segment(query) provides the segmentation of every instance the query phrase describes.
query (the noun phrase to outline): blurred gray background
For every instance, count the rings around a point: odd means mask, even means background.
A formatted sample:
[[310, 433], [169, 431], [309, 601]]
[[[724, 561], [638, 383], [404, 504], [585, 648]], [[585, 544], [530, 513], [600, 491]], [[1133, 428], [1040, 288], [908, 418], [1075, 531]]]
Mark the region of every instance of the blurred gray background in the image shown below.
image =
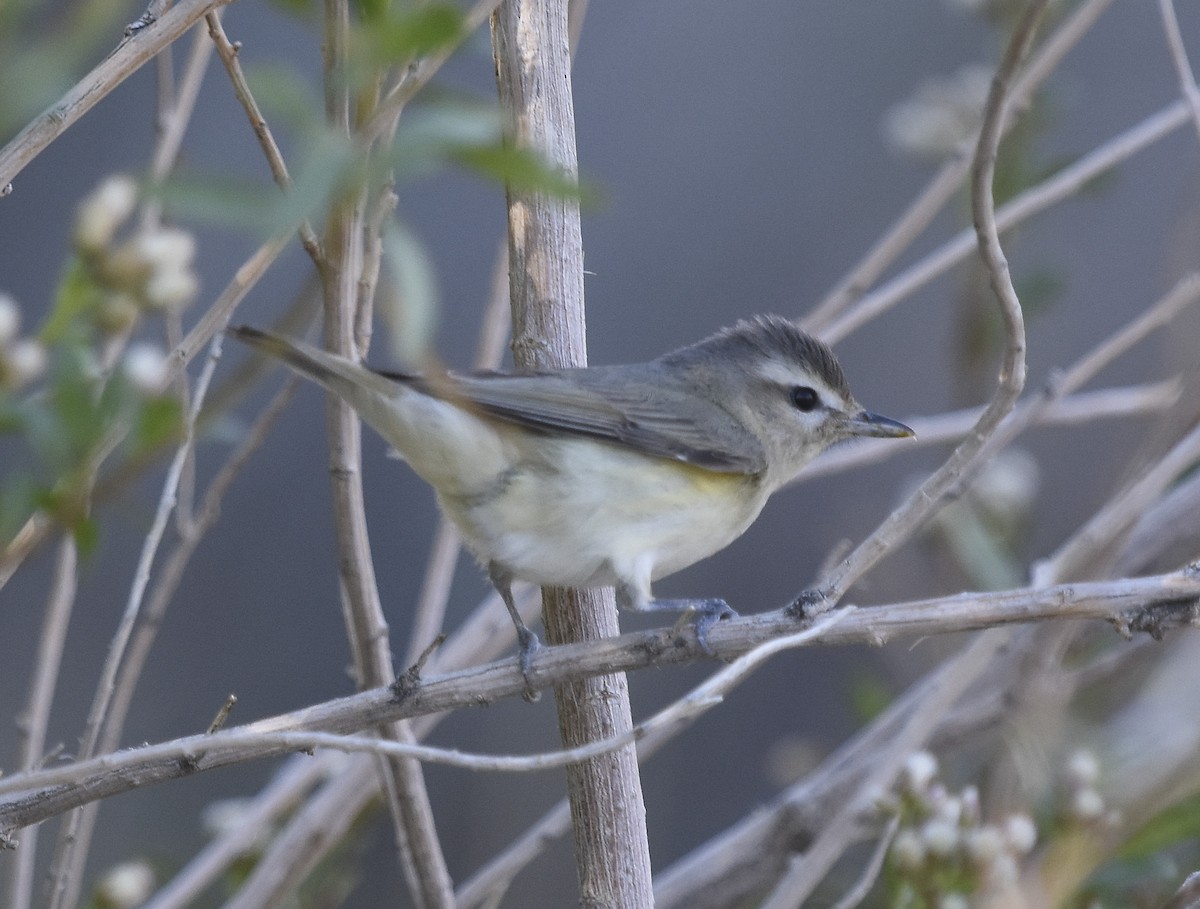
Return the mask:
[[[921, 188], [934, 168], [891, 149], [882, 130], [885, 113], [926, 79], [996, 58], [998, 35], [977, 16], [943, 0], [887, 2], [658, 0], [652, 3], [592, 2], [585, 23], [574, 79], [580, 166], [603, 200], [584, 217], [590, 359], [597, 363], [644, 360], [758, 311], [800, 316], [834, 284]], [[202, 731], [230, 691], [241, 699], [232, 720], [240, 723], [351, 692], [336, 584], [321, 394], [310, 386], [299, 395], [269, 444], [239, 479], [169, 614], [134, 705], [126, 745]], [[830, 750], [856, 726], [850, 692], [866, 677], [898, 687], [938, 651], [904, 642], [881, 651], [809, 649], [778, 658], [644, 768], [654, 863], [660, 869], [779, 791], [788, 753]], [[1124, 166], [1100, 193], [1066, 203], [1024, 228], [1009, 254], [1016, 278], [1050, 268], [1062, 291], [1030, 325], [1030, 384], [1035, 387], [1164, 291], [1196, 256], [1197, 151], [1195, 133], [1184, 129]], [[858, 540], [891, 509], [906, 482], [936, 466], [944, 451], [900, 447], [887, 463], [781, 492], [746, 536], [717, 556], [656, 586], [660, 596], [722, 596], [744, 613], [780, 606], [812, 580], [824, 557], [844, 539]], [[101, 104], [28, 167], [0, 208], [0, 289], [18, 298], [33, 324], [54, 292], [74, 206], [105, 174], [142, 169], [153, 142], [153, 79], [149, 67]], [[1154, 3], [1118, 1], [1050, 83], [1052, 117], [1034, 147], [1044, 162], [1079, 155], [1165, 105], [1177, 93]], [[468, 364], [504, 220], [502, 189], [453, 172], [402, 186], [399, 210], [433, 253], [442, 293], [436, 346], [451, 365]], [[955, 274], [837, 345], [858, 398], [868, 407], [901, 419], [964, 404], [955, 382], [952, 329], [964, 279]], [[102, 513], [102, 546], [84, 569], [50, 740], [74, 748], [156, 499], [161, 471]], [[264, 764], [211, 774], [112, 799], [102, 810], [92, 869], [139, 855], [175, 867], [204, 841], [199, 812], [215, 799], [252, 794], [274, 769]], [[461, 880], [562, 796], [562, 775], [485, 776], [431, 766], [428, 778], [452, 873]], [[1046, 491], [1024, 546], [1030, 557], [1051, 551], [1118, 480], [1147, 422], [1037, 432], [1029, 439]], [[397, 654], [403, 651], [435, 519], [431, 494], [368, 433], [365, 470], [374, 555]], [[15, 762], [13, 725], [29, 679], [51, 560], [43, 551], [0, 593], [0, 767]], [[189, 169], [266, 179], [265, 167], [219, 65], [211, 67], [183, 154]], [[438, 728], [433, 741], [467, 750], [522, 753], [555, 745], [552, 699], [507, 703], [453, 717]], [[258, 0], [230, 5], [224, 21], [247, 66], [274, 60], [319, 73], [319, 39], [313, 30]], [[938, 570], [927, 548], [917, 543], [877, 568], [850, 598], [858, 603], [949, 592], [962, 580]], [[282, 259], [239, 310], [237, 321], [268, 325], [308, 277], [310, 264], [297, 246]], [[519, 879], [507, 905], [573, 905], [576, 882], [566, 843]], [[199, 259], [205, 305], [257, 243], [251, 236], [201, 227]], [[402, 887], [390, 855], [390, 825], [381, 821], [367, 843], [372, 855], [355, 906], [389, 905]], [[699, 666], [633, 676], [634, 709], [640, 716], [668, 702], [709, 671]], [[493, 98], [491, 52], [482, 33], [447, 68], [439, 83]], [[1163, 376], [1163, 349], [1151, 346], [1107, 372], [1106, 383], [1141, 381]], [[464, 558], [453, 593], [450, 627], [488, 591], [481, 573]], [[954, 205], [904, 260], [911, 261], [967, 222]], [[199, 448], [202, 479], [222, 463], [229, 441], [216, 437]], [[1180, 3], [1184, 29], [1200, 58], [1200, 10]]]

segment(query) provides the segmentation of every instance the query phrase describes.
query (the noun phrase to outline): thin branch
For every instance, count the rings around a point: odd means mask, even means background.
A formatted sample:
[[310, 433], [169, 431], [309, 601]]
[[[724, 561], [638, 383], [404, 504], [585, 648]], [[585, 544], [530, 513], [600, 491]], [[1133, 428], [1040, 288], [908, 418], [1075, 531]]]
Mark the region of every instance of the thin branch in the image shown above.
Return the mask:
[[[831, 909], [853, 909], [864, 901], [878, 878], [900, 822], [899, 816], [895, 815], [889, 821], [879, 838], [877, 845], [854, 886], [841, 897]], [[801, 909], [807, 888], [803, 881], [804, 869], [803, 856], [796, 856], [788, 872], [762, 904], [760, 909]]]
[[1128, 488], [1107, 502], [1049, 558], [1035, 566], [1035, 581], [1064, 579], [1078, 576], [1088, 562], [1123, 538], [1165, 489], [1200, 459], [1200, 426], [1197, 426], [1174, 446], [1162, 459], [1148, 469]]
[[168, 387], [206, 344], [218, 333], [224, 329], [236, 308], [287, 246], [291, 236], [279, 236], [266, 241], [239, 267], [222, 292], [178, 346], [168, 354], [166, 376], [163, 387]]
[[[996, 214], [997, 229], [1003, 232], [1077, 193], [1091, 181], [1185, 125], [1190, 117], [1186, 102], [1176, 101], [1101, 145], [1041, 183], [1022, 192], [1000, 208]], [[977, 239], [972, 229], [965, 229], [897, 276], [864, 297], [819, 332], [828, 343], [834, 343], [883, 313], [965, 259], [976, 249]]]
[[[244, 110], [265, 157], [275, 182], [286, 192], [290, 192], [294, 187], [285, 161], [272, 132], [255, 99], [241, 68], [239, 57], [240, 45], [232, 44], [223, 27], [221, 9], [207, 13], [205, 18], [210, 39], [224, 65], [237, 98]], [[298, 235], [305, 250], [319, 269], [324, 262], [319, 240], [306, 217], [298, 225]]]
[[[218, 336], [213, 340], [210, 355], [197, 380], [192, 405], [186, 420], [184, 437], [168, 470], [154, 519], [144, 542], [125, 610], [110, 645], [81, 741], [80, 756], [86, 758], [95, 754], [109, 716], [117, 675], [141, 608], [155, 558], [173, 508], [180, 478], [195, 443], [195, 422], [220, 356], [222, 339]], [[78, 893], [82, 880], [82, 866], [88, 854], [97, 806], [93, 804], [71, 815], [63, 825], [50, 875], [52, 883], [49, 904], [53, 909], [78, 903]]]
[[458, 909], [472, 909], [485, 905], [496, 905], [517, 875], [540, 855], [550, 841], [561, 838], [569, 832], [571, 824], [569, 800], [563, 798], [528, 829], [514, 840], [498, 855], [457, 888], [455, 893]]
[[222, 504], [232, 484], [253, 455], [264, 444], [271, 429], [283, 413], [299, 384], [295, 378], [289, 378], [268, 403], [208, 486], [199, 510], [187, 525], [180, 541], [165, 560], [147, 597], [147, 605], [142, 613], [117, 677], [108, 721], [98, 747], [99, 752], [104, 753], [117, 747], [135, 688], [169, 605], [197, 548], [220, 517]]
[[900, 819], [898, 815], [891, 818], [880, 836], [876, 847], [856, 884], [833, 905], [832, 909], [854, 909], [866, 899], [879, 876], [891, 845], [899, 828]]
[[[985, 111], [972, 172], [972, 206], [980, 250], [999, 308], [1007, 338], [996, 391], [974, 428], [941, 467], [820, 583], [818, 605], [835, 604], [851, 585], [886, 554], [910, 536], [982, 460], [990, 438], [1017, 404], [1025, 382], [1025, 337], [1023, 316], [999, 241], [992, 195], [992, 185], [997, 147], [1002, 133], [1008, 85], [1028, 50], [1047, 0], [1033, 0], [1020, 21], [994, 78]], [[808, 602], [807, 594], [797, 599], [797, 608]]]
[[1190, 64], [1174, 7], [1173, 0], [1159, 0], [1159, 5], [1170, 55], [1178, 76], [1181, 91], [1190, 109], [1194, 127], [1200, 137], [1200, 89], [1197, 85], [1193, 71]]
[[[918, 197], [875, 245], [804, 320], [804, 327], [825, 337], [835, 338], [843, 336], [847, 331], [831, 332], [829, 325], [865, 292], [927, 226], [957, 190], [968, 173], [978, 135], [963, 142], [955, 156], [945, 163]], [[1113, 0], [1089, 0], [1079, 6], [1046, 41], [1030, 61], [1024, 73], [1014, 86], [1008, 106], [1011, 111], [1019, 111], [1028, 105], [1033, 95], [1107, 8]]]
[[208, 887], [212, 886], [234, 861], [250, 853], [268, 839], [275, 823], [298, 804], [304, 795], [346, 761], [339, 755], [331, 753], [312, 757], [301, 755], [289, 761], [285, 767], [255, 798], [225, 835], [211, 841], [189, 860], [187, 864], [174, 878], [143, 905], [140, 909], [184, 909], [198, 899]]
[[323, 854], [322, 843], [342, 841], [366, 804], [359, 794], [378, 792], [371, 784], [379, 776], [374, 762], [362, 762], [332, 775], [322, 790], [299, 810], [297, 818], [284, 832], [276, 836], [237, 892], [223, 904], [223, 909], [260, 909], [284, 904], [284, 899], [306, 878]]
[[[344, 618], [359, 685], [363, 688], [387, 685], [394, 679], [387, 622], [380, 601], [370, 550], [361, 473], [361, 424], [352, 409], [336, 395], [327, 397], [328, 454]], [[452, 884], [436, 831], [433, 814], [420, 765], [412, 760], [380, 760], [378, 766], [395, 835], [398, 856], [410, 894], [419, 909], [451, 909]], [[335, 202], [329, 214], [324, 236], [325, 266], [321, 273], [325, 307], [324, 324], [326, 345], [333, 352], [357, 359], [356, 330], [360, 313], [371, 305], [359, 295], [366, 272], [365, 248], [370, 243], [366, 191], [357, 187]], [[332, 128], [353, 139], [357, 104], [346, 76], [350, 66], [350, 10], [348, 0], [325, 0], [324, 82], [327, 118]], [[408, 745], [416, 742], [406, 723], [380, 727], [380, 734]]]
[[[1046, 402], [1021, 429], [1033, 423], [1039, 426], [1076, 426], [1099, 420], [1118, 419], [1150, 415], [1166, 411], [1178, 402], [1182, 386], [1177, 379], [1141, 385], [1103, 389], [1058, 398], [1055, 386], [1026, 403]], [[915, 449], [959, 442], [978, 421], [984, 407], [973, 407], [925, 417], [905, 417], [904, 422], [915, 430], [916, 437], [904, 443], [909, 452]], [[851, 446], [832, 449], [812, 462], [794, 483], [799, 484], [816, 477], [836, 474], [896, 457], [898, 453], [896, 445], [877, 444], [875, 440], [864, 440]], [[1020, 408], [1015, 415], [1024, 415]]]
[[440, 51], [422, 58], [408, 67], [398, 81], [382, 98], [362, 132], [365, 141], [371, 143], [379, 139], [394, 129], [397, 119], [404, 108], [432, 78], [460, 45], [486, 22], [500, 4], [502, 0], [478, 0], [464, 16], [460, 42], [444, 48]]
[[6, 145], [0, 150], [0, 187], [7, 186], [23, 168], [64, 132], [143, 65], [179, 38], [208, 12], [227, 4], [231, 0], [179, 0], [151, 25], [127, 35], [107, 57], [69, 90], [52, 106], [32, 121]]
[[[195, 105], [211, 53], [211, 44], [205, 40], [201, 31], [197, 30], [180, 80], [170, 99], [161, 97], [158, 118], [160, 132], [157, 138], [150, 166], [150, 178], [155, 182], [163, 180], [175, 165], [183, 139], [195, 109]], [[142, 228], [147, 230], [161, 220], [161, 205], [159, 199], [148, 199], [143, 205]], [[158, 59], [167, 61], [166, 74], [170, 73], [168, 46]]]
[[[77, 590], [77, 545], [73, 536], [66, 534], [61, 542], [45, 610], [27, 706], [18, 723], [19, 741], [19, 768], [24, 771], [34, 770], [43, 759], [50, 712], [61, 667], [64, 645]], [[22, 837], [8, 888], [10, 909], [28, 909], [32, 905], [34, 873], [39, 828], [33, 826]]]
[[[210, 735], [191, 736], [153, 748], [178, 748], [173, 754], [191, 754], [192, 761], [148, 760], [149, 751], [134, 749], [50, 769], [0, 778], [0, 831], [39, 822], [75, 806], [142, 786], [255, 758], [260, 759], [288, 752], [288, 748], [260, 748], [250, 754], [222, 747], [223, 737], [244, 732], [313, 731], [347, 733], [400, 719], [489, 704], [503, 698], [521, 696], [527, 684], [513, 658], [418, 681], [399, 698], [391, 688], [372, 690]], [[847, 611], [836, 622], [803, 642], [807, 645], [881, 644], [897, 637], [918, 637], [1054, 619], [1102, 619], [1116, 622], [1120, 629], [1160, 634], [1173, 627], [1196, 623], [1200, 593], [1200, 565], [1179, 571], [1141, 578], [951, 596]], [[547, 647], [533, 658], [532, 672], [539, 684], [694, 661], [704, 656], [689, 631], [687, 641], [667, 629], [621, 635], [612, 639]], [[734, 659], [766, 641], [796, 635], [796, 622], [783, 610], [722, 621], [709, 632], [709, 645], [718, 659]]]

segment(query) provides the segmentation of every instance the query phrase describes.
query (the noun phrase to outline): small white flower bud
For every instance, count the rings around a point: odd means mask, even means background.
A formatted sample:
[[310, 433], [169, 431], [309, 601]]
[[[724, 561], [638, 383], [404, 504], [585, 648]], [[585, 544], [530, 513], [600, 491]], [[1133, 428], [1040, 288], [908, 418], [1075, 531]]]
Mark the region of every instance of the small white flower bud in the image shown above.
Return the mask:
[[146, 282], [144, 293], [147, 304], [155, 308], [165, 310], [180, 310], [190, 302], [198, 291], [198, 280], [192, 272], [182, 269], [155, 270]]
[[107, 295], [97, 311], [96, 320], [101, 330], [108, 334], [117, 334], [129, 330], [136, 321], [141, 312], [141, 308], [136, 298], [125, 292], [118, 292]]
[[1014, 857], [1009, 853], [1002, 853], [987, 867], [987, 878], [989, 885], [995, 888], [1008, 888], [1014, 886], [1019, 881], [1020, 873], [1018, 865]]
[[7, 294], [0, 293], [0, 346], [6, 345], [13, 341], [19, 333], [21, 317], [20, 310], [15, 300]]
[[192, 262], [195, 252], [195, 240], [189, 232], [174, 228], [164, 228], [140, 234], [136, 240], [136, 250], [144, 262], [153, 270], [185, 270]]
[[953, 854], [958, 848], [960, 844], [959, 832], [956, 826], [936, 818], [928, 821], [921, 827], [921, 836], [927, 850], [932, 855], [939, 857], [947, 857]]
[[1090, 787], [1096, 782], [1099, 776], [1099, 761], [1092, 751], [1084, 749], [1080, 749], [1071, 754], [1066, 765], [1066, 773], [1070, 781], [1078, 786]]
[[1003, 828], [1005, 838], [1011, 850], [1018, 855], [1028, 854], [1035, 847], [1037, 840], [1037, 828], [1032, 818], [1024, 814], [1013, 814], [1006, 819]]
[[939, 819], [955, 826], [959, 826], [962, 816], [962, 802], [958, 797], [952, 796], [948, 796], [937, 805], [936, 811], [936, 815]]
[[215, 838], [238, 829], [245, 823], [250, 807], [250, 800], [243, 798], [229, 798], [215, 801], [210, 803], [203, 808], [201, 815], [201, 824], [204, 830], [211, 836]]
[[82, 201], [77, 215], [74, 235], [76, 244], [85, 252], [98, 252], [110, 243], [118, 227], [132, 214], [137, 202], [137, 183], [126, 175], [114, 175], [106, 179], [88, 196]]
[[980, 798], [978, 788], [969, 784], [960, 791], [960, 799], [962, 806], [962, 822], [969, 825], [976, 825], [980, 822], [981, 814]]
[[1079, 821], [1088, 822], [1094, 821], [1102, 817], [1106, 809], [1103, 798], [1098, 791], [1090, 787], [1085, 787], [1076, 791], [1071, 799], [1070, 812], [1071, 816]]
[[906, 788], [915, 793], [923, 792], [936, 775], [938, 770], [937, 760], [930, 752], [920, 751], [909, 755], [904, 764], [903, 778]]
[[97, 894], [105, 905], [111, 906], [115, 909], [132, 909], [143, 904], [152, 894], [156, 885], [155, 873], [145, 861], [131, 861], [114, 866], [101, 878], [97, 886]]
[[893, 106], [886, 114], [884, 124], [885, 137], [896, 150], [928, 158], [939, 158], [953, 151], [978, 128], [984, 103], [989, 91], [992, 73], [990, 68], [978, 65], [963, 66], [954, 76], [931, 79], [920, 85], [912, 97]]
[[892, 843], [891, 850], [893, 859], [898, 867], [907, 870], [916, 870], [923, 864], [926, 854], [925, 844], [920, 836], [914, 830], [906, 829], [898, 832]]
[[168, 377], [167, 362], [164, 352], [155, 345], [141, 343], [131, 345], [125, 355], [123, 363], [124, 372], [133, 385], [144, 394], [156, 394], [162, 391]]
[[6, 384], [14, 388], [18, 388], [38, 378], [44, 373], [47, 366], [48, 358], [46, 350], [40, 342], [32, 339], [23, 339], [15, 342], [0, 352], [0, 373], [4, 378]]
[[967, 854], [976, 865], [984, 867], [993, 863], [998, 856], [1004, 853], [1006, 845], [1004, 836], [998, 829], [991, 825], [987, 825], [965, 832], [963, 836], [964, 848]]

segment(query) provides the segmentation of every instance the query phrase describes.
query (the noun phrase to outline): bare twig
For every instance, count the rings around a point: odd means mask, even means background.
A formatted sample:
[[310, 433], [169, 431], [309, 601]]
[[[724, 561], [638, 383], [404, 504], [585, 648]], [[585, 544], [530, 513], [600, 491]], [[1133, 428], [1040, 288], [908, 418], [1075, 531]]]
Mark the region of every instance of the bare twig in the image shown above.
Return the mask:
[[[512, 658], [441, 676], [429, 676], [398, 701], [392, 689], [376, 689], [210, 735], [194, 736], [161, 745], [193, 757], [184, 767], [176, 760], [146, 760], [147, 751], [133, 750], [94, 758], [78, 764], [0, 778], [0, 831], [39, 822], [77, 805], [142, 786], [246, 760], [251, 755], [223, 747], [224, 736], [242, 732], [314, 731], [348, 733], [387, 722], [473, 706], [523, 694], [527, 683]], [[838, 621], [801, 644], [879, 644], [897, 637], [917, 637], [1053, 619], [1113, 619], [1122, 629], [1151, 631], [1157, 635], [1175, 626], [1196, 623], [1200, 591], [1200, 569], [1195, 566], [1180, 571], [1140, 578], [953, 596], [847, 611]], [[698, 647], [664, 630], [635, 633], [598, 641], [547, 647], [532, 659], [536, 678], [549, 684], [621, 671], [694, 661], [703, 655]], [[709, 644], [717, 658], [732, 659], [773, 638], [795, 636], [797, 624], [782, 610], [721, 622], [711, 630]], [[269, 747], [253, 750], [256, 758], [272, 757], [290, 749]]]
[[231, 0], [179, 0], [152, 25], [126, 36], [113, 52], [77, 83], [54, 105], [31, 122], [0, 150], [0, 187], [8, 185], [24, 167], [53, 141], [137, 70], [180, 37], [209, 11], [227, 4]]
[[346, 761], [341, 755], [330, 753], [311, 757], [302, 755], [292, 759], [261, 792], [225, 835], [209, 843], [164, 887], [143, 905], [141, 909], [181, 909], [193, 903], [234, 861], [252, 851], [267, 840], [273, 823], [296, 805], [304, 795]]
[[[852, 909], [862, 903], [877, 880], [892, 841], [899, 826], [899, 816], [893, 816], [882, 833], [871, 856], [854, 886], [841, 897], [831, 909]], [[804, 880], [805, 872], [803, 856], [797, 856], [792, 862], [788, 872], [762, 904], [761, 909], [801, 909], [808, 888]]]
[[[167, 472], [155, 517], [145, 539], [124, 613], [111, 642], [81, 742], [80, 755], [86, 758], [95, 754], [105, 728], [116, 687], [116, 679], [143, 602], [145, 592], [150, 580], [151, 569], [174, 505], [179, 480], [194, 445], [195, 420], [220, 356], [221, 340], [220, 335], [213, 340], [210, 355], [197, 380], [192, 405], [187, 417], [184, 437]], [[82, 865], [87, 856], [96, 813], [94, 804], [71, 815], [63, 825], [51, 871], [51, 908], [77, 904], [82, 880]]]
[[[422, 58], [410, 65], [380, 101], [362, 132], [366, 141], [373, 142], [393, 130], [401, 111], [434, 76], [458, 47], [454, 45], [444, 48], [440, 51]], [[485, 23], [500, 4], [501, 0], [478, 0], [463, 17], [462, 40], [466, 39]]]
[[[337, 396], [329, 396], [327, 404], [328, 454], [336, 530], [344, 618], [360, 687], [387, 685], [394, 679], [388, 630], [378, 592], [370, 549], [361, 476], [361, 424], [351, 408]], [[412, 897], [419, 909], [448, 909], [453, 905], [452, 884], [435, 828], [433, 814], [420, 765], [413, 760], [380, 760], [378, 767], [395, 833], [398, 856]], [[334, 352], [357, 359], [356, 331], [360, 312], [371, 304], [360, 296], [361, 283], [366, 276], [364, 250], [369, 241], [366, 190], [357, 188], [338, 200], [330, 211], [324, 237], [325, 267], [321, 273], [324, 295], [326, 345]], [[350, 9], [347, 0], [325, 0], [325, 111], [331, 127], [349, 137], [354, 136], [356, 99], [346, 77], [349, 70]], [[408, 745], [416, 742], [406, 723], [380, 728], [381, 734]]]
[[[962, 183], [968, 173], [978, 136], [963, 142], [955, 156], [944, 164], [916, 200], [875, 245], [804, 320], [805, 328], [832, 339], [844, 336], [848, 331], [830, 329], [833, 320], [856, 301], [932, 220]], [[1008, 107], [1013, 110], [1025, 107], [1039, 87], [1108, 7], [1113, 0], [1089, 0], [1077, 8], [1046, 41], [1030, 61], [1024, 73], [1014, 86]]]
[[1125, 490], [1106, 503], [1052, 556], [1035, 567], [1034, 581], [1067, 579], [1078, 575], [1089, 561], [1124, 537], [1149, 506], [1160, 497], [1164, 489], [1200, 459], [1200, 427], [1196, 427], [1182, 439], [1158, 462], [1146, 470], [1142, 476]]
[[[1189, 119], [1189, 109], [1184, 101], [1176, 101], [1105, 143], [1041, 183], [1024, 191], [1001, 207], [996, 214], [998, 229], [1003, 232], [1080, 191], [1088, 182], [1182, 127]], [[964, 260], [975, 250], [977, 241], [972, 230], [966, 229], [901, 273], [861, 299], [820, 331], [821, 336], [832, 344], [865, 324]]]
[[[240, 65], [239, 55], [240, 47], [229, 40], [222, 23], [221, 10], [215, 10], [206, 14], [205, 18], [211, 42], [210, 46], [215, 46], [233, 86], [235, 95], [243, 108], [265, 156], [275, 182], [286, 192], [292, 189], [291, 176], [273, 134], [252, 93]], [[302, 244], [316, 266], [320, 268], [323, 261], [320, 242], [308, 220], [304, 218], [298, 226], [298, 234]]]
[[1189, 61], [1172, 0], [1159, 0], [1159, 5], [1170, 55], [1178, 76], [1181, 91], [1190, 109], [1194, 127], [1200, 137], [1200, 93]]
[[[35, 769], [42, 762], [50, 713], [61, 666], [64, 645], [77, 589], [76, 569], [78, 560], [77, 545], [73, 537], [66, 534], [60, 545], [49, 596], [47, 601], [27, 707], [18, 724], [20, 737], [19, 766], [24, 772]], [[9, 899], [7, 905], [14, 909], [28, 909], [32, 904], [34, 869], [37, 853], [38, 828], [32, 827], [22, 838], [8, 886]]]
[[[998, 143], [1002, 132], [1008, 83], [1027, 52], [1046, 0], [1033, 0], [1018, 26], [992, 83], [972, 171], [972, 207], [980, 251], [999, 307], [1007, 339], [996, 392], [973, 429], [943, 465], [820, 583], [820, 602], [836, 602], [854, 582], [889, 551], [910, 536], [981, 461], [991, 437], [1015, 406], [1025, 383], [1025, 340], [1023, 316], [999, 241], [991, 187]], [[806, 597], [799, 598], [797, 605], [807, 601]]]
[[358, 794], [364, 791], [373, 794], [379, 791], [370, 784], [377, 773], [376, 765], [370, 761], [348, 767], [330, 775], [323, 789], [299, 810], [297, 820], [272, 841], [250, 875], [236, 893], [224, 903], [223, 909], [260, 909], [281, 904], [285, 896], [294, 891], [318, 862], [324, 851], [316, 847], [323, 843], [341, 841], [347, 834], [351, 825], [361, 813], [365, 804]]
[[900, 822], [899, 816], [892, 816], [879, 838], [877, 845], [859, 879], [851, 889], [839, 899], [832, 909], [854, 909], [866, 899], [879, 876]]
[[[1040, 426], [1064, 426], [1081, 425], [1098, 420], [1117, 419], [1151, 415], [1168, 410], [1178, 401], [1181, 391], [1180, 383], [1174, 379], [1144, 385], [1103, 389], [1062, 397], [1047, 392], [1035, 399], [1046, 404], [1030, 415], [1030, 422]], [[904, 422], [916, 431], [916, 437], [905, 445], [910, 449], [957, 443], [977, 422], [984, 408], [974, 407], [925, 417], [906, 417]], [[894, 445], [878, 444], [872, 439], [850, 446], [832, 449], [815, 460], [795, 482], [800, 483], [819, 476], [831, 475], [895, 457], [898, 451]], [[1023, 416], [1025, 403], [1016, 413]]]
[[[512, 312], [514, 362], [521, 368], [572, 367], [586, 365], [583, 253], [578, 201], [511, 186], [507, 187], [509, 283]], [[517, 147], [534, 150], [570, 179], [577, 179], [578, 169], [571, 78], [571, 30], [568, 4], [547, 4], [530, 0], [504, 0], [492, 17], [492, 42], [500, 99], [507, 121], [506, 138]], [[631, 745], [566, 767], [581, 905], [588, 906], [652, 906], [651, 866], [644, 805], [635, 747]], [[554, 686], [561, 741], [567, 749], [630, 730], [632, 723], [627, 678], [618, 674]], [[620, 632], [612, 590], [564, 590], [545, 588], [542, 593], [545, 634], [551, 643], [600, 639]]]

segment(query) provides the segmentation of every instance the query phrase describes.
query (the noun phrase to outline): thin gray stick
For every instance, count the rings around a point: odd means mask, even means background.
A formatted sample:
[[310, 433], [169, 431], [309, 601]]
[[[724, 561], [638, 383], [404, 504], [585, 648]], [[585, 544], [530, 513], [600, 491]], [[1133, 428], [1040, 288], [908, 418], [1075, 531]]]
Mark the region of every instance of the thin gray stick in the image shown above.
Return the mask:
[[[50, 712], [60, 671], [64, 645], [77, 590], [77, 544], [68, 533], [61, 542], [45, 610], [27, 706], [18, 723], [19, 741], [19, 766], [22, 771], [34, 770], [43, 760]], [[7, 904], [12, 909], [28, 909], [32, 905], [34, 870], [37, 853], [38, 827], [32, 827], [22, 836], [8, 888], [9, 898]]]
[[[213, 339], [209, 357], [197, 380], [191, 408], [187, 416], [184, 437], [168, 470], [154, 519], [145, 539], [124, 613], [110, 644], [81, 742], [80, 755], [86, 759], [95, 754], [116, 688], [115, 681], [141, 608], [155, 558], [174, 505], [177, 487], [185, 464], [191, 455], [195, 440], [195, 422], [221, 353], [221, 335]], [[72, 814], [63, 824], [50, 874], [51, 879], [49, 906], [53, 909], [77, 905], [82, 884], [82, 865], [87, 856], [96, 814], [96, 804]]]
[[[578, 201], [508, 186], [508, 226], [514, 362], [522, 369], [586, 365], [583, 252]], [[578, 173], [571, 77], [570, 4], [522, 0], [504, 0], [492, 18], [492, 42], [500, 98], [507, 122], [507, 138], [518, 147], [540, 152], [559, 172], [574, 180]], [[586, 906], [652, 907], [653, 901], [648, 838], [636, 749], [630, 746], [566, 767], [581, 905]], [[627, 679], [621, 673], [554, 686], [561, 742], [568, 749], [632, 729]], [[601, 639], [620, 632], [612, 590], [561, 590], [543, 589], [543, 623], [550, 643]]]
[[[856, 301], [865, 292], [928, 225], [961, 185], [968, 173], [978, 136], [963, 142], [955, 156], [944, 164], [918, 197], [867, 254], [803, 320], [804, 327], [827, 338], [831, 322]], [[1014, 86], [1009, 106], [1013, 110], [1023, 108], [1066, 55], [1081, 39], [1113, 0], [1089, 0], [1079, 6], [1033, 56], [1024, 73]]]
[[305, 794], [345, 762], [342, 756], [331, 753], [313, 757], [302, 755], [294, 757], [257, 796], [240, 817], [237, 826], [226, 835], [213, 840], [194, 855], [183, 869], [139, 909], [183, 909], [192, 903], [239, 858], [249, 853], [270, 836], [273, 824], [298, 804]]
[[1159, 0], [1159, 5], [1170, 55], [1178, 77], [1182, 94], [1190, 109], [1194, 127], [1200, 137], [1200, 89], [1197, 85], [1193, 71], [1190, 64], [1174, 7], [1173, 0]]
[[[522, 694], [526, 684], [514, 659], [507, 659], [439, 676], [430, 676], [398, 697], [392, 688], [368, 691], [209, 735], [188, 737], [164, 744], [175, 755], [187, 751], [194, 758], [181, 767], [178, 760], [148, 760], [149, 752], [135, 748], [72, 765], [0, 778], [0, 832], [38, 822], [78, 805], [146, 785], [255, 758], [265, 758], [288, 752], [289, 748], [259, 747], [248, 753], [222, 749], [223, 736], [238, 732], [314, 731], [348, 733], [390, 721], [481, 705], [480, 692], [487, 692], [488, 702]], [[879, 644], [898, 637], [918, 637], [1054, 619], [1105, 619], [1124, 629], [1148, 630], [1157, 634], [1176, 626], [1196, 623], [1200, 593], [1200, 565], [1149, 577], [952, 596], [849, 611], [806, 644]], [[598, 641], [547, 647], [533, 659], [537, 679], [552, 683], [653, 666], [659, 667], [697, 660], [702, 651], [668, 631], [649, 631]], [[709, 643], [718, 658], [733, 659], [765, 641], [795, 635], [796, 621], [782, 610], [722, 622], [712, 630]]]
[[64, 132], [143, 65], [152, 59], [164, 48], [172, 44], [209, 11], [225, 5], [232, 0], [178, 0], [153, 25], [126, 36], [108, 56], [69, 90], [52, 106], [32, 121], [6, 145], [0, 150], [0, 188], [7, 186], [23, 168]]
[[[1039, 184], [1024, 191], [1001, 207], [996, 214], [997, 227], [1003, 232], [1080, 191], [1088, 182], [1169, 135], [1189, 122], [1189, 108], [1184, 101], [1178, 100], [1106, 142]], [[889, 309], [965, 259], [976, 249], [976, 237], [971, 229], [965, 229], [897, 276], [865, 296], [819, 332], [830, 343], [834, 343]]]

